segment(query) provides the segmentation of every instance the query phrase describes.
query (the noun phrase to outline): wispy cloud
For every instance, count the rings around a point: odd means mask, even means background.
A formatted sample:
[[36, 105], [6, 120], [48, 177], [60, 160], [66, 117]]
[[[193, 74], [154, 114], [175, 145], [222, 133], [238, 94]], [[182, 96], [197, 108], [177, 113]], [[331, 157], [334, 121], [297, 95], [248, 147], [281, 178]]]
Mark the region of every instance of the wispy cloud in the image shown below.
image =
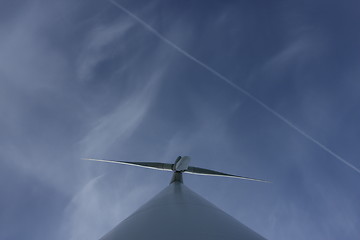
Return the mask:
[[[117, 148], [122, 148], [123, 144], [129, 141], [147, 117], [150, 109], [152, 108], [171, 61], [165, 61], [169, 49], [160, 46], [147, 51], [148, 55], [139, 49], [131, 54], [131, 59], [126, 62], [126, 66], [120, 66], [110, 78], [116, 79], [119, 85], [126, 85], [126, 91], [120, 88], [118, 104], [102, 116], [87, 121], [90, 128], [79, 141], [80, 153], [83, 157], [103, 156], [116, 144]], [[108, 187], [100, 187], [97, 183], [101, 178], [93, 178], [73, 199], [67, 208], [62, 234], [70, 229], [68, 239], [96, 239], [112, 228], [114, 223], [118, 222], [128, 215], [153, 189], [144, 183], [134, 189], [127, 188], [134, 185], [128, 183], [126, 172], [121, 178], [122, 185], [118, 189], [123, 189], [128, 194], [119, 196], [122, 192], [114, 192], [113, 185], [109, 183]], [[80, 80], [85, 81], [93, 78], [96, 67], [103, 61], [113, 57], [114, 50], [108, 47], [115, 45], [123, 46], [120, 52], [132, 45], [133, 35], [136, 31], [129, 32], [133, 24], [126, 21], [122, 21], [108, 26], [95, 27], [87, 37], [86, 44], [79, 59], [78, 72]], [[127, 66], [131, 66], [135, 71], [127, 72]], [[99, 217], [103, 222], [99, 225]], [[87, 176], [94, 176], [90, 172]]]
[[[97, 26], [92, 30], [87, 38], [87, 42], [84, 43], [83, 50], [77, 61], [78, 63], [77, 69], [78, 79], [82, 81], [91, 80], [93, 77], [93, 72], [96, 66], [104, 60], [109, 58], [114, 50], [113, 48], [120, 44], [124, 44], [121, 40], [122, 37], [125, 37], [133, 25], [130, 21], [118, 21], [114, 23], [106, 26], [102, 25]], [[113, 46], [112, 48], [109, 48], [109, 44]]]
[[123, 175], [121, 181], [116, 181], [117, 187], [115, 190], [112, 184], [109, 183], [115, 180], [101, 175], [93, 178], [74, 196], [66, 207], [63, 217], [63, 223], [60, 227], [59, 235], [59, 239], [71, 239], [69, 240], [86, 239], [93, 240], [98, 239], [112, 228], [114, 224], [119, 222], [129, 215], [140, 204], [146, 199], [147, 195], [154, 190], [151, 186], [142, 185], [135, 189], [129, 189], [128, 181], [134, 181], [129, 176]]
[[33, 134], [37, 131], [29, 131], [30, 128], [37, 127], [37, 122], [32, 119], [31, 115], [34, 109], [40, 109], [39, 105], [34, 106], [34, 103], [42, 102], [42, 97], [50, 93], [55, 93], [63, 84], [62, 80], [68, 76], [68, 68], [65, 56], [50, 45], [47, 37], [43, 35], [47, 25], [52, 21], [47, 20], [48, 14], [38, 14], [45, 10], [37, 4], [30, 4], [21, 7], [18, 16], [6, 24], [4, 24], [0, 30], [1, 37], [0, 42], [0, 111], [1, 117], [0, 124], [3, 140], [1, 155], [5, 163], [11, 165], [15, 169], [22, 174], [29, 175], [40, 180], [46, 185], [50, 185], [58, 190], [63, 190], [67, 188], [61, 185], [61, 181], [55, 173], [61, 162], [54, 159], [54, 163], [50, 163], [46, 157], [50, 152], [43, 150], [42, 154], [34, 149], [42, 148], [33, 140], [40, 134]]
[[152, 76], [148, 76], [149, 80], [142, 88], [141, 90], [137, 90], [133, 92], [110, 113], [102, 117], [94, 123], [93, 129], [85, 136], [81, 142], [84, 150], [83, 151], [84, 156], [89, 157], [96, 153], [104, 153], [115, 142], [120, 143], [130, 137], [132, 134], [143, 120], [150, 106], [159, 86], [159, 84], [163, 74], [163, 70], [155, 71]]
[[301, 36], [296, 39], [290, 41], [287, 46], [286, 46], [269, 59], [262, 67], [261, 71], [267, 74], [275, 74], [280, 73], [282, 68], [287, 68], [290, 66], [296, 66], [301, 65], [301, 63], [311, 56], [318, 54], [323, 51], [324, 46], [319, 43], [320, 40], [309, 34]]

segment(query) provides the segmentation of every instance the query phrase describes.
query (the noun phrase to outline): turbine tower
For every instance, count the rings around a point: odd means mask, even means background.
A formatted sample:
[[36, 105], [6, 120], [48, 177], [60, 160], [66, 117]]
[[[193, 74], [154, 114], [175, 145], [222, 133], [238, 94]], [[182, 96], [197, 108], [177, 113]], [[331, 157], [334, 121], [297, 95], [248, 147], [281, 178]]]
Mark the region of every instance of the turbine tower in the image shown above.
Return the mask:
[[149, 201], [115, 227], [111, 231], [101, 238], [101, 240], [163, 240], [167, 239], [178, 240], [264, 240], [264, 238], [229, 215], [184, 185], [182, 175], [184, 173], [237, 178], [247, 180], [263, 182], [268, 182], [268, 181], [223, 173], [207, 169], [189, 166], [190, 157], [186, 156], [179, 156], [173, 164], [154, 162], [135, 162], [95, 159], [87, 158], [83, 160], [97, 161], [115, 163], [168, 171], [173, 171], [173, 175], [169, 185]]

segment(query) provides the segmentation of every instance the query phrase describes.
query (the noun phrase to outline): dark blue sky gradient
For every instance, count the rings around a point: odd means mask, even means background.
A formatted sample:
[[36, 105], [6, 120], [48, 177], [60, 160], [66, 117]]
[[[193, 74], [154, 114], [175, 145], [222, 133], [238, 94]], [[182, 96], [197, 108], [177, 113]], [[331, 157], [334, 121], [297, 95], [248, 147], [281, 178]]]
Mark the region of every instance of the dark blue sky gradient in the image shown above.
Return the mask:
[[[37, 0], [4, 2], [0, 10], [0, 137], [0, 239], [71, 239], [98, 239], [167, 185], [171, 177], [169, 173], [101, 163], [79, 161], [83, 157], [124, 160], [173, 162], [178, 155], [191, 155], [192, 165], [246, 176], [271, 180], [273, 185], [227, 179], [186, 175], [184, 179], [186, 185], [268, 239], [358, 239], [360, 235], [359, 174], [303, 136], [246, 96], [166, 44], [136, 21], [107, 1], [49, 1]], [[360, 31], [360, 1], [178, 1], [128, 1], [119, 2], [171, 41], [255, 96], [304, 131], [359, 169], [360, 115]]]

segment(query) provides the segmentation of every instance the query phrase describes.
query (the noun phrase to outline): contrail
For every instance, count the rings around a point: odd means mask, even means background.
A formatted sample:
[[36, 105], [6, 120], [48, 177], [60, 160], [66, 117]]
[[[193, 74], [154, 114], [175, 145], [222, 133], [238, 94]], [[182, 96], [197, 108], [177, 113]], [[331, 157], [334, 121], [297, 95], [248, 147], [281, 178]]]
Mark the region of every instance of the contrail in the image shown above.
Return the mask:
[[177, 45], [171, 41], [140, 18], [131, 12], [126, 8], [113, 0], [107, 0], [112, 4], [127, 14], [156, 36], [161, 40], [185, 56], [189, 59], [198, 64], [240, 92], [248, 97], [268, 111], [290, 127], [321, 148], [340, 161], [360, 174], [360, 169], [350, 163], [327, 147], [292, 123], [292, 122], [274, 110], [258, 98], [247, 91], [223, 75], [200, 60], [196, 58], [186, 51], [181, 48]]

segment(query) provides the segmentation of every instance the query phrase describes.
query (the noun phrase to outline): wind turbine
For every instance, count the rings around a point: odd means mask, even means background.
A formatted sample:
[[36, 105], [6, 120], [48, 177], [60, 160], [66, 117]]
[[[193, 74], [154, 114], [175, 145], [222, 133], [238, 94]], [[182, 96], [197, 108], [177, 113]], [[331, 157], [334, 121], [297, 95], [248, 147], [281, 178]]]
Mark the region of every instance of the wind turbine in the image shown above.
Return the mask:
[[166, 171], [172, 171], [173, 175], [169, 185], [149, 201], [115, 227], [111, 231], [101, 238], [101, 240], [160, 240], [166, 239], [179, 240], [198, 240], [202, 239], [211, 240], [264, 240], [264, 238], [229, 215], [205, 199], [188, 188], [183, 183], [182, 173], [187, 173], [199, 175], [205, 175], [236, 178], [253, 181], [264, 182], [270, 182], [265, 180], [246, 177], [224, 173], [207, 169], [189, 166], [190, 157], [186, 156], [179, 156], [173, 164], [157, 162], [135, 162], [99, 159], [87, 158], [82, 158], [85, 160], [123, 164]]

